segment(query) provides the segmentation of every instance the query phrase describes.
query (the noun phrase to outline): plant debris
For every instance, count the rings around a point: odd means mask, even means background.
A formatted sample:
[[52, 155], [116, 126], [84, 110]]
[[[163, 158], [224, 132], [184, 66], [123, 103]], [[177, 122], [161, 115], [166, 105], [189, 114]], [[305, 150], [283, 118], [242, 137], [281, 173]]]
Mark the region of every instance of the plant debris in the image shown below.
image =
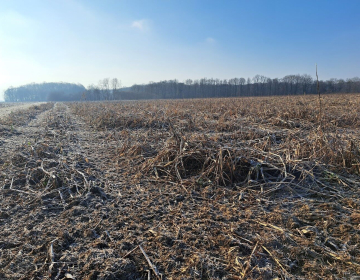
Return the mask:
[[328, 95], [323, 99], [322, 128], [318, 124], [316, 96], [224, 99], [86, 103], [57, 103], [21, 111], [2, 121], [0, 129], [0, 226], [0, 279], [6, 279], [265, 279], [328, 279], [350, 278], [360, 274], [360, 256], [358, 246], [360, 235], [359, 175], [360, 171], [359, 119], [360, 95]]

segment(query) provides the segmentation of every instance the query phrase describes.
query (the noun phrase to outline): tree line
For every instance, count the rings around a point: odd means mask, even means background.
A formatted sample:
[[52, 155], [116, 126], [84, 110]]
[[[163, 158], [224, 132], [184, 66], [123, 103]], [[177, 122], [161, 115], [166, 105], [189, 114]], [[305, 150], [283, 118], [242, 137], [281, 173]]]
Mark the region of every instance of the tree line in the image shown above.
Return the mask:
[[[100, 80], [98, 85], [90, 85], [87, 89], [86, 94], [86, 100], [126, 100], [149, 99], [171, 99], [194, 98], [225, 97], [258, 96], [285, 95], [317, 94], [317, 81], [313, 79], [309, 74], [303, 75], [288, 75], [282, 78], [276, 78], [272, 79], [261, 75], [257, 75], [252, 78], [214, 79], [209, 79], [205, 78], [194, 80], [188, 79], [182, 82], [175, 80], [166, 80], [158, 82], [150, 82], [147, 84], [136, 84], [127, 88], [121, 88], [121, 82], [117, 79], [108, 79]], [[324, 81], [319, 80], [319, 89], [321, 94], [332, 93], [351, 93], [360, 92], [360, 77], [356, 77], [349, 79], [332, 79]]]
[[[310, 75], [305, 74], [303, 75], [288, 75], [282, 78], [276, 78], [272, 79], [261, 75], [257, 75], [251, 79], [240, 78], [226, 79], [210, 79], [204, 78], [196, 80], [189, 79], [183, 82], [176, 80], [170, 80], [140, 85], [134, 85], [125, 91], [122, 96], [123, 99], [131, 99], [135, 98], [142, 99], [163, 98], [161, 99], [174, 98], [197, 98], [220, 97], [260, 96], [283, 95], [317, 94], [317, 81], [313, 79]], [[351, 79], [332, 79], [324, 81], [319, 81], [319, 89], [321, 94], [332, 93], [351, 93], [360, 92], [360, 78], [356, 77]]]
[[[41, 101], [81, 101], [122, 100], [155, 99], [169, 99], [222, 97], [260, 96], [283, 95], [317, 94], [317, 81], [313, 79], [310, 75], [305, 74], [303, 75], [288, 75], [282, 78], [276, 78], [272, 79], [261, 75], [257, 75], [252, 78], [214, 79], [203, 78], [194, 80], [188, 79], [182, 82], [175, 79], [156, 82], [150, 82], [147, 84], [137, 84], [126, 88], [122, 87], [120, 79], [115, 78], [111, 79], [107, 78], [100, 80], [97, 85], [89, 85], [86, 90], [81, 84], [59, 83], [55, 83], [29, 84], [15, 88], [11, 87], [5, 91], [5, 101], [12, 102]], [[360, 77], [355, 77], [350, 79], [330, 79], [325, 81], [319, 80], [319, 89], [321, 94], [332, 93], [360, 93]]]
[[41, 83], [39, 84], [35, 83], [27, 84], [22, 86], [16, 87], [11, 87], [4, 91], [4, 98], [6, 102], [31, 102], [54, 101], [73, 101], [80, 100], [82, 96], [86, 90], [84, 86], [80, 84], [76, 84], [60, 82], [61, 83]]

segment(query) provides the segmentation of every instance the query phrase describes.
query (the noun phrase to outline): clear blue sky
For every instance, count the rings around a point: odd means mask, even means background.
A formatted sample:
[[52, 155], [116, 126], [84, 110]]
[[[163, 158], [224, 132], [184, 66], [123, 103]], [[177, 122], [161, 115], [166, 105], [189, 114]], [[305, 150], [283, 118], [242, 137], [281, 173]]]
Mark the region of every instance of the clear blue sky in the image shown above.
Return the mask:
[[6, 88], [32, 82], [53, 82], [61, 81], [81, 83], [85, 86], [107, 77], [120, 79], [124, 86], [152, 81], [177, 78], [181, 81], [190, 78], [195, 79], [203, 77], [214, 78], [252, 77], [257, 74], [273, 78], [291, 74], [315, 74], [315, 63], [318, 63], [320, 79], [339, 78], [349, 78], [360, 75], [360, 0], [296, 0], [249, 0], [245, 1], [217, 0], [119, 0], [115, 1], [45, 0], [0, 0], [0, 98]]

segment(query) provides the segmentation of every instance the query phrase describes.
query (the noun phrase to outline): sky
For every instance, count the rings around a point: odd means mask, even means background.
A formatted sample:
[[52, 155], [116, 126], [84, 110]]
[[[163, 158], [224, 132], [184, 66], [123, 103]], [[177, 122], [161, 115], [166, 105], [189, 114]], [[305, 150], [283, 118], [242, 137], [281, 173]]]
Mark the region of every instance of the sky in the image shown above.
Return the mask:
[[4, 90], [11, 86], [18, 86], [29, 83], [61, 82], [81, 83], [86, 87], [104, 78], [118, 78], [124, 86], [173, 79], [181, 81], [186, 79], [213, 78], [228, 79], [236, 77], [251, 78], [257, 74], [277, 79], [290, 74], [309, 74], [315, 77], [315, 64], [318, 64], [319, 79], [360, 77], [360, 0], [181, 0], [51, 0], [0, 0], [0, 101]]

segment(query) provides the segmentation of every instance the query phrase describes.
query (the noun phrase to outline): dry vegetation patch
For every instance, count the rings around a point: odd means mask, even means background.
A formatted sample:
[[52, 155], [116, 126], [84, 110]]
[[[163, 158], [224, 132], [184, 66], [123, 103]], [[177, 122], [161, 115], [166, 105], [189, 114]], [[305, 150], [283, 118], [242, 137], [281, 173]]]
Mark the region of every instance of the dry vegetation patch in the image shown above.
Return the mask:
[[317, 101], [315, 96], [224, 99], [57, 104], [42, 119], [42, 128], [30, 135], [25, 135], [28, 140], [1, 159], [2, 200], [1, 204], [0, 223], [5, 229], [1, 234], [0, 276], [5, 279], [79, 279], [145, 279], [150, 275], [152, 279], [293, 279], [348, 278], [360, 274], [360, 258], [358, 246], [360, 235], [359, 165], [360, 159], [358, 122], [360, 95], [335, 95], [323, 97], [323, 127], [319, 127]]
[[[14, 110], [11, 110], [10, 113], [0, 117], [0, 124], [2, 125], [13, 126], [19, 126], [24, 125], [28, 123], [41, 113], [52, 108], [54, 104], [52, 103], [40, 103], [36, 105], [27, 104], [29, 105], [23, 106], [27, 107], [29, 107], [22, 111], [21, 110], [22, 106], [15, 106], [14, 104]], [[15, 109], [20, 108], [20, 111]], [[10, 105], [10, 109], [12, 109], [11, 107]]]
[[[223, 99], [92, 104], [92, 118], [87, 118], [82, 104], [73, 105], [73, 110], [96, 129], [108, 131], [108, 137], [116, 146], [114, 158], [120, 168], [131, 168], [130, 175], [142, 182], [148, 182], [176, 193], [174, 202], [182, 204], [187, 201], [197, 204], [196, 211], [205, 211], [202, 219], [187, 218], [196, 241], [209, 242], [209, 248], [204, 244], [203, 250], [210, 252], [228, 262], [224, 267], [218, 269], [240, 277], [269, 278], [282, 275], [296, 275], [300, 277], [341, 274], [351, 270], [358, 271], [358, 253], [340, 248], [345, 245], [355, 248], [358, 224], [348, 223], [356, 210], [347, 206], [349, 199], [358, 202], [356, 195], [359, 184], [359, 99], [358, 95], [333, 96], [324, 97], [323, 128], [319, 127], [318, 104], [315, 96], [263, 98]], [[211, 227], [202, 227], [197, 233], [196, 226], [208, 222], [219, 227], [224, 235], [243, 243], [241, 237], [245, 237], [247, 248], [243, 262], [239, 261], [239, 251], [245, 250], [240, 246], [236, 250], [229, 239], [223, 246], [215, 245], [223, 242]], [[226, 277], [216, 274], [216, 268], [208, 267], [197, 273], [206, 278]], [[207, 253], [195, 262], [201, 266], [206, 255], [208, 259], [213, 254]], [[209, 215], [215, 207], [220, 212], [215, 219]], [[229, 258], [225, 251], [230, 249], [235, 254]], [[234, 227], [237, 223], [238, 229], [234, 237]], [[195, 272], [189, 270], [190, 275], [196, 276]], [[192, 212], [186, 208], [185, 213]]]

